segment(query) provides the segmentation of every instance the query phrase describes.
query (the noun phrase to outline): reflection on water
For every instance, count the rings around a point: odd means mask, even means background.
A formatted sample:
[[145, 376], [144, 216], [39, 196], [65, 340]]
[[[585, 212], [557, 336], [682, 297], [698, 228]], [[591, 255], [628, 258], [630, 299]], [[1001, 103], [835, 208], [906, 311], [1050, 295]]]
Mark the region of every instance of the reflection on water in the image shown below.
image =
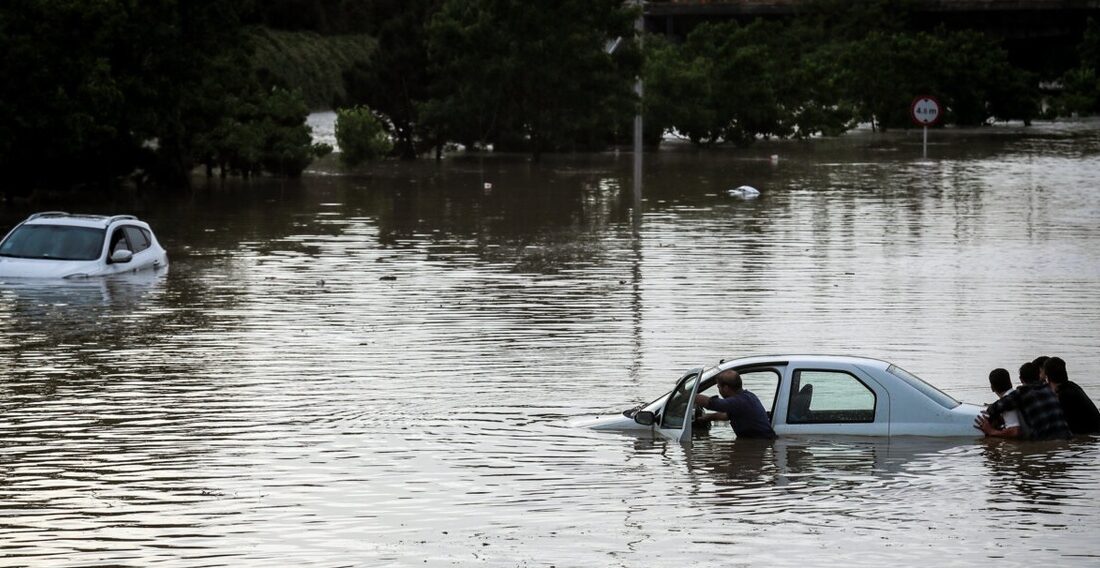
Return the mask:
[[[630, 156], [551, 157], [536, 165], [519, 158], [453, 159], [440, 164], [382, 164], [369, 175], [311, 175], [301, 180], [214, 184], [171, 198], [100, 202], [94, 212], [135, 213], [151, 223], [173, 260], [170, 274], [50, 285], [17, 281], [0, 286], [0, 559], [12, 565], [412, 565], [694, 565], [729, 556], [753, 565], [913, 563], [927, 559], [1095, 564], [1097, 440], [1046, 445], [977, 440], [781, 439], [772, 443], [705, 436], [687, 448], [650, 438], [575, 430], [563, 425], [574, 417], [618, 411], [663, 393], [688, 368], [738, 355], [800, 351], [854, 353], [890, 359], [965, 401], [990, 402], [986, 374], [1045, 353], [1065, 357], [1072, 377], [1094, 396], [1100, 391], [1096, 330], [1100, 328], [1100, 129], [1078, 122], [1031, 129], [933, 132], [930, 160], [920, 161], [920, 135], [858, 133], [839, 140], [715, 152], [667, 151], [648, 157], [642, 207], [634, 205]], [[724, 190], [746, 183], [762, 189], [758, 200], [733, 199]], [[0, 218], [9, 227], [30, 212], [11, 204]], [[87, 204], [50, 204], [51, 209], [91, 210]]]

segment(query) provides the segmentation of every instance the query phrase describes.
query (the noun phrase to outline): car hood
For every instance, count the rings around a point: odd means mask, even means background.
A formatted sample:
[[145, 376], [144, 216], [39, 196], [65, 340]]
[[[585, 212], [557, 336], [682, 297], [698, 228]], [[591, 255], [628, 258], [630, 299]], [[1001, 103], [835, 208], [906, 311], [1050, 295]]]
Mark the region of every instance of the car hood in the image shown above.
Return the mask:
[[627, 417], [620, 413], [606, 415], [582, 417], [574, 419], [567, 423], [571, 427], [598, 430], [650, 430], [652, 426], [642, 425], [637, 423], [631, 417]]
[[55, 260], [29, 259], [5, 257], [0, 257], [0, 278], [62, 278], [73, 275], [87, 274], [94, 270], [97, 265], [96, 261], [77, 261]]

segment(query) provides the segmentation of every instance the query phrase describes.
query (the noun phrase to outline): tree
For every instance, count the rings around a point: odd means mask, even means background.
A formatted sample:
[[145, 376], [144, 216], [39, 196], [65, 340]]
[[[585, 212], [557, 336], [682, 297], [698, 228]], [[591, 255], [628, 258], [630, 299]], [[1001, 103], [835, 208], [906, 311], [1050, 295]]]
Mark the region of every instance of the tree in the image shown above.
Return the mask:
[[[13, 0], [0, 4], [0, 73], [11, 79], [0, 84], [0, 165], [16, 187], [6, 192], [26, 192], [36, 188], [107, 187], [130, 175], [154, 179], [167, 186], [188, 185], [194, 165], [229, 159], [226, 140], [238, 141], [236, 163], [249, 164], [255, 159], [278, 174], [291, 175], [301, 171], [303, 155], [313, 152], [304, 123], [305, 112], [290, 112], [297, 125], [289, 126], [283, 113], [290, 107], [285, 95], [268, 91], [255, 77], [242, 24], [251, 4], [246, 0], [144, 0], [140, 2], [125, 0]], [[249, 130], [267, 130], [262, 136]], [[264, 124], [247, 125], [252, 119]]]
[[1083, 39], [1078, 48], [1080, 59], [1079, 66], [1066, 72], [1062, 78], [1063, 90], [1054, 103], [1059, 114], [1068, 115], [1077, 113], [1084, 114], [1094, 114], [1100, 112], [1100, 25], [1094, 18], [1089, 18]]
[[127, 103], [134, 88], [124, 69], [121, 73], [111, 55], [118, 46], [115, 38], [126, 30], [127, 22], [119, 16], [117, 2], [82, 3], [45, 0], [14, 0], [0, 4], [0, 73], [6, 80], [0, 82], [0, 166], [11, 186], [3, 188], [6, 194], [25, 194], [38, 187], [65, 187], [78, 183], [102, 184], [130, 171], [138, 154], [143, 152], [132, 121], [135, 115]]
[[348, 166], [355, 166], [365, 161], [379, 158], [389, 153], [393, 146], [385, 131], [382, 123], [367, 106], [359, 106], [351, 108], [338, 110], [335, 135], [341, 150], [340, 157], [342, 162]]
[[733, 21], [715, 24], [702, 24], [690, 33], [681, 47], [656, 40], [647, 50], [646, 74], [647, 84], [646, 109], [651, 118], [698, 144], [730, 142], [740, 145], [749, 144], [759, 137], [809, 136], [824, 130], [839, 131], [851, 118], [835, 108], [833, 88], [826, 82], [828, 68], [805, 55], [812, 52], [813, 42], [785, 24], [759, 20], [745, 27]]
[[429, 96], [429, 90], [433, 81], [427, 49], [427, 37], [425, 24], [439, 8], [442, 0], [376, 0], [371, 6], [374, 21], [379, 22], [373, 31], [378, 39], [378, 48], [370, 62], [357, 64], [346, 72], [344, 76], [349, 94], [348, 99], [355, 104], [365, 104], [388, 118], [398, 155], [404, 159], [414, 159], [423, 148], [438, 142], [421, 119], [421, 111]]
[[635, 103], [631, 92], [635, 70], [607, 52], [609, 40], [633, 37], [634, 10], [618, 0], [446, 0], [428, 25], [428, 51], [436, 78], [431, 98], [423, 108], [432, 126], [447, 138], [473, 146], [492, 144], [496, 150], [527, 150], [538, 156], [542, 151], [587, 148], [610, 136], [623, 117], [633, 113]]

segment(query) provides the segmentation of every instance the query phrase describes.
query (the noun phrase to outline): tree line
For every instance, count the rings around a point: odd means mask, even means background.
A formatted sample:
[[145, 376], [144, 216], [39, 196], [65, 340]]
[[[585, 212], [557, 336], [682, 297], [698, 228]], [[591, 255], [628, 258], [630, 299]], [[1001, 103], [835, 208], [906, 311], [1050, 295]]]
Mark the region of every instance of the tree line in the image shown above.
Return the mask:
[[[1070, 72], [1045, 78], [1012, 65], [1000, 40], [973, 31], [915, 27], [905, 2], [821, 0], [788, 19], [702, 23], [679, 41], [648, 33], [636, 42], [636, 7], [621, 0], [158, 0], [8, 0], [0, 5], [0, 169], [6, 195], [38, 188], [105, 187], [126, 179], [168, 186], [187, 185], [196, 167], [226, 175], [299, 175], [311, 161], [331, 149], [313, 144], [304, 121], [311, 108], [340, 108], [349, 149], [363, 136], [361, 158], [382, 153], [412, 159], [457, 143], [468, 149], [532, 153], [599, 150], [630, 140], [633, 115], [642, 110], [649, 145], [671, 132], [699, 145], [749, 144], [760, 138], [838, 135], [862, 122], [883, 130], [908, 125], [908, 104], [916, 94], [935, 94], [946, 107], [946, 121], [960, 125], [1100, 112], [1100, 26], [1091, 21]], [[644, 101], [632, 93], [636, 76], [644, 77]], [[1040, 79], [1062, 86], [1060, 92], [1042, 93]]]

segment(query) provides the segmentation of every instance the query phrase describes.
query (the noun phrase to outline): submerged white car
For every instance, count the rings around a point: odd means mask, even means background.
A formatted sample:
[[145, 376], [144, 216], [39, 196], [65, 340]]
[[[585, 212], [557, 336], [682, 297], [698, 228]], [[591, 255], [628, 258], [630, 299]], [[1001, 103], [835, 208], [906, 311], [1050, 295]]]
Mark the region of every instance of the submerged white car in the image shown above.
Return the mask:
[[61, 212], [35, 213], [12, 229], [0, 243], [0, 279], [15, 278], [80, 278], [163, 268], [169, 264], [166, 251], [161, 247], [148, 224], [130, 215], [101, 216], [97, 215], [78, 215]]
[[983, 407], [960, 402], [910, 373], [886, 361], [852, 356], [782, 355], [778, 356], [757, 356], [724, 361], [713, 367], [692, 369], [682, 376], [671, 391], [652, 402], [615, 415], [579, 420], [573, 425], [600, 430], [649, 430], [663, 437], [682, 442], [691, 440], [693, 419], [698, 413], [693, 399], [697, 393], [716, 394], [715, 374], [728, 369], [738, 370], [745, 389], [756, 394], [769, 414], [773, 428], [779, 436], [804, 435], [973, 437], [982, 435], [972, 424]]

